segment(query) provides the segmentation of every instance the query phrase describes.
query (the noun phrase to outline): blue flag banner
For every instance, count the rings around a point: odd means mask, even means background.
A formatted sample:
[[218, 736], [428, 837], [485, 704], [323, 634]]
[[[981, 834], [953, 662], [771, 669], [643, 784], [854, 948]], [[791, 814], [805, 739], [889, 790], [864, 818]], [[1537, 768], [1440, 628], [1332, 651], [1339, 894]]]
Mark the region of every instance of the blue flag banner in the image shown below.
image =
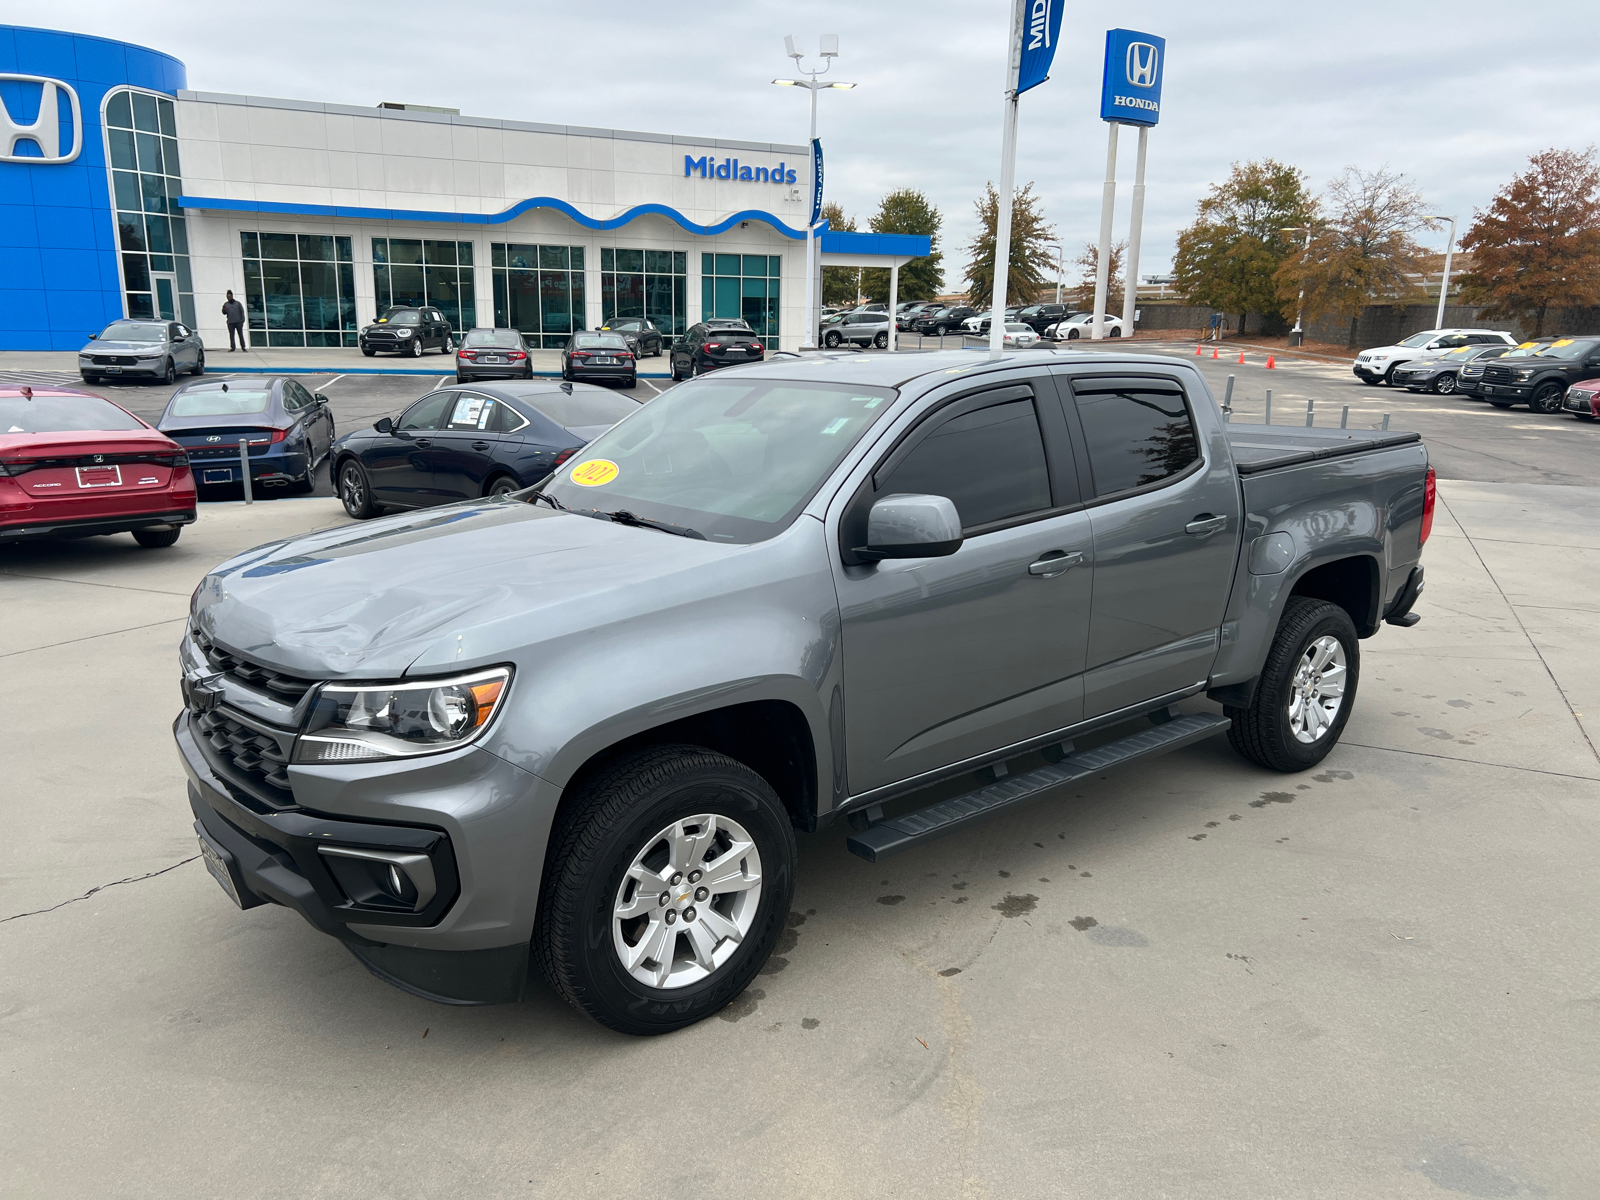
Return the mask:
[[1021, 0], [1025, 5], [1021, 57], [1016, 92], [1020, 94], [1044, 82], [1048, 77], [1060, 30], [1064, 0]]
[[1101, 114], [1102, 120], [1132, 125], [1153, 126], [1158, 123], [1165, 64], [1165, 39], [1157, 36], [1124, 29], [1114, 29], [1107, 32], [1103, 80]]
[[813, 227], [820, 221], [823, 201], [823, 154], [820, 139], [813, 139], [812, 146], [813, 170], [813, 200], [810, 223]]

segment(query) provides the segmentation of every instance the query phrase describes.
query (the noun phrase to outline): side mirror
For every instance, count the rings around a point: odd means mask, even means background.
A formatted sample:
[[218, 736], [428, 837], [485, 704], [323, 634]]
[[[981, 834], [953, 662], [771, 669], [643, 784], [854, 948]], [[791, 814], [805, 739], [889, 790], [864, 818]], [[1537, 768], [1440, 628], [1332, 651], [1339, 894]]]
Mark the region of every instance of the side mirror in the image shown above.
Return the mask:
[[97, 340], [99, 334], [93, 333], [88, 334], [89, 340]]
[[394, 430], [393, 420], [386, 416], [379, 419], [373, 426], [375, 430], [381, 433], [388, 434], [392, 433]]
[[318, 392], [314, 394], [314, 399], [320, 404], [325, 406], [329, 403], [328, 399], [323, 393]]
[[900, 493], [884, 497], [874, 503], [868, 515], [867, 545], [856, 552], [864, 558], [873, 559], [941, 557], [954, 554], [964, 541], [960, 519], [952, 500], [944, 496]]

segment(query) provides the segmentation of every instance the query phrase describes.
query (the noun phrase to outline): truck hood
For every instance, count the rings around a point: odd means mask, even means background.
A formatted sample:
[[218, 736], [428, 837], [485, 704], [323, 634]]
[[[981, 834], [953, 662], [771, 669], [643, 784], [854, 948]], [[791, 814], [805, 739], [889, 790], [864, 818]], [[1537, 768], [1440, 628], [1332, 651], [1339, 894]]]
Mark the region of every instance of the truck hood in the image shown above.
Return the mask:
[[704, 568], [748, 548], [698, 541], [506, 499], [444, 506], [358, 525], [348, 525], [259, 547], [216, 567], [197, 588], [192, 619], [200, 630], [225, 647], [275, 669], [310, 678], [395, 678], [507, 660], [513, 651], [552, 635], [594, 627], [596, 597], [627, 592], [637, 584], [653, 590], [672, 577], [703, 580]]

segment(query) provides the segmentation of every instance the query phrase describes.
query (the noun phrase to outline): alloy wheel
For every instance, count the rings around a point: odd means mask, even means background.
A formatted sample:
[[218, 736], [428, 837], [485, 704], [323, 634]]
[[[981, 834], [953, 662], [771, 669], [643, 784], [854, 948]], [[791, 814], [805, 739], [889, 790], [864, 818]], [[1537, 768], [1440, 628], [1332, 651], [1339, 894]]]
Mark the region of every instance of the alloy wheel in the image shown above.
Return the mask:
[[1546, 384], [1536, 392], [1530, 403], [1530, 408], [1536, 411], [1549, 414], [1560, 412], [1564, 389], [1558, 384]]
[[365, 492], [364, 481], [359, 469], [352, 463], [345, 466], [340, 477], [340, 498], [347, 512], [354, 517], [363, 511], [365, 503]]
[[679, 819], [647, 840], [625, 873], [614, 900], [612, 921], [613, 947], [623, 969], [637, 981], [664, 990], [681, 988], [706, 978], [732, 957], [750, 931], [759, 908], [763, 884], [760, 855], [747, 829], [726, 815], [704, 814]]
[[1290, 730], [1298, 741], [1309, 744], [1318, 741], [1333, 726], [1343, 702], [1347, 666], [1344, 647], [1337, 637], [1322, 635], [1308, 645], [1302, 655], [1292, 680], [1288, 712]]
[[421, 338], [417, 337], [412, 339], [411, 346], [412, 357], [417, 358], [422, 357], [424, 350]]
[[1442, 395], [1454, 394], [1457, 381], [1455, 374], [1447, 372], [1439, 377], [1436, 386], [1437, 392]]

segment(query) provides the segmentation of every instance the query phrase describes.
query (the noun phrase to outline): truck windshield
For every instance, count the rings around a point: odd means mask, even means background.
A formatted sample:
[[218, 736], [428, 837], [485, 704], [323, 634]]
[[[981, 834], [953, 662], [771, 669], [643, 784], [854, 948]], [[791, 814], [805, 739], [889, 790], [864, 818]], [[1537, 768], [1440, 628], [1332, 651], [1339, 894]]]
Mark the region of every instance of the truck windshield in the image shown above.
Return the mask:
[[1583, 357], [1594, 349], [1597, 343], [1590, 341], [1582, 341], [1571, 339], [1559, 339], [1544, 346], [1535, 352], [1537, 356], [1549, 359], [1576, 360]]
[[673, 388], [591, 442], [565, 465], [543, 490], [568, 509], [599, 512], [627, 511], [639, 517], [694, 529], [711, 541], [749, 543], [773, 537], [789, 525], [838, 463], [896, 396], [894, 389], [756, 378], [711, 378]]

